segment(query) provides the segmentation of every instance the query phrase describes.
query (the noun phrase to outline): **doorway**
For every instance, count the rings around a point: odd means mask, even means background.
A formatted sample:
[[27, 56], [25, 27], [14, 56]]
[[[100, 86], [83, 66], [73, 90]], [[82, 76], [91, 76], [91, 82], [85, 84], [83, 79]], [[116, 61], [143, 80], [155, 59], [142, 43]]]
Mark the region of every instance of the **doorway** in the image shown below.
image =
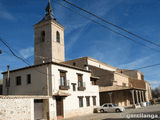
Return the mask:
[[57, 96], [56, 99], [56, 104], [57, 118], [60, 119], [64, 117], [63, 103], [63, 97]]

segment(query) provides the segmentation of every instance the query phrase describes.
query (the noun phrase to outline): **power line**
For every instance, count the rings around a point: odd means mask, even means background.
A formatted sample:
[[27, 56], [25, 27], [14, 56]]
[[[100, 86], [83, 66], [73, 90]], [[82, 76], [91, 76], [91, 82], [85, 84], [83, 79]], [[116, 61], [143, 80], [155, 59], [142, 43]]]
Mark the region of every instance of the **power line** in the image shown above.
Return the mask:
[[[14, 56], [19, 59], [26, 64], [30, 66], [32, 66], [27, 62], [26, 61], [26, 60], [22, 58], [17, 55], [16, 56], [16, 52], [15, 54], [14, 52], [6, 42], [0, 38], [0, 40], [9, 50], [12, 54]], [[49, 75], [50, 75], [50, 74], [47, 74], [38, 70], [35, 68], [33, 69], [42, 74]], [[53, 75], [51, 74], [52, 75], [50, 76], [55, 76]]]
[[12, 49], [11, 49], [7, 43], [0, 38], [0, 40], [9, 50], [13, 55], [25, 63], [30, 66], [31, 65], [22, 58], [16, 55]]
[[149, 43], [158, 47], [160, 47], [160, 45], [152, 41], [146, 39], [132, 32], [128, 31], [128, 30], [121, 27], [110, 22], [105, 19], [100, 17], [95, 14], [88, 11], [87, 10], [80, 7], [66, 0], [62, 0], [65, 2], [68, 4], [69, 4], [81, 10], [82, 11], [83, 11], [97, 18], [98, 19], [102, 20], [102, 21], [115, 27], [119, 29], [132, 35], [144, 41]]
[[135, 69], [130, 69], [133, 70], [138, 70], [148, 68], [156, 66], [159, 66], [160, 64], [160, 63], [156, 63], [158, 64], [147, 65], [149, 66], [140, 67]]
[[86, 16], [85, 16], [78, 12], [68, 7], [67, 7], [64, 5], [56, 1], [53, 1], [57, 4], [58, 4], [63, 7], [83, 17], [84, 17], [84, 18], [89, 20], [107, 29], [110, 31], [119, 35], [126, 38], [131, 41], [135, 42], [135, 43], [150, 49], [157, 52], [160, 52], [160, 50], [158, 50], [149, 46], [148, 46], [145, 44], [139, 42], [125, 35], [121, 34], [121, 33], [114, 30], [96, 21]]
[[[116, 31], [115, 31], [108, 27], [92, 19], [77, 12], [72, 9], [67, 7], [56, 1], [54, 2], [64, 7], [65, 8], [66, 8], [71, 11], [87, 19], [91, 20], [91, 21], [96, 23], [102, 26], [103, 27], [104, 27], [112, 31], [113, 32], [114, 32], [122, 36], [126, 37], [126, 38], [135, 42], [138, 44], [140, 44], [153, 50], [157, 52], [160, 52], [159, 50], [153, 48], [146, 45], [142, 43], [140, 43], [131, 38], [120, 33]], [[131, 69], [134, 70], [138, 70], [146, 68], [160, 65], [160, 63], [156, 64], [155, 64], [142, 67], [135, 69]]]

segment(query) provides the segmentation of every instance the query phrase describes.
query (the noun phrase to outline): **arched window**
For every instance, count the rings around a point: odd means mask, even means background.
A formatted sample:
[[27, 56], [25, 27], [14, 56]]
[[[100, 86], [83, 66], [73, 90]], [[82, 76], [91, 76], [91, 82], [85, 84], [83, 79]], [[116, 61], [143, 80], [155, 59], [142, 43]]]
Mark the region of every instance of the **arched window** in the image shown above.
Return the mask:
[[56, 35], [56, 41], [60, 43], [60, 34], [57, 30]]
[[45, 40], [45, 31], [42, 31], [41, 34], [41, 42], [44, 42]]

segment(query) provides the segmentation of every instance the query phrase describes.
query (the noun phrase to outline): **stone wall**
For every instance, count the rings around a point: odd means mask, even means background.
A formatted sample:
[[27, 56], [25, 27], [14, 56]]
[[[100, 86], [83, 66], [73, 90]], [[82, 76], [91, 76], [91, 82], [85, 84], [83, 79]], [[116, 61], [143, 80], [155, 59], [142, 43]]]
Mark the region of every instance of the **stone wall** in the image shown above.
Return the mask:
[[129, 80], [127, 76], [123, 74], [119, 73], [114, 73], [114, 80], [115, 84], [113, 85], [124, 86], [129, 86]]
[[7, 97], [0, 97], [0, 120], [34, 120], [34, 111], [33, 107], [34, 109], [33, 99], [31, 98], [15, 98], [11, 97], [13, 98]]
[[92, 75], [95, 76], [96, 76], [100, 78], [97, 82], [97, 85], [102, 86], [112, 86], [113, 85], [114, 75], [112, 71], [108, 71], [103, 69], [92, 66], [89, 66], [89, 68], [92, 72]]
[[146, 94], [146, 101], [149, 102], [150, 102], [150, 101], [152, 98], [152, 92], [151, 87], [149, 83], [150, 82], [145, 81], [145, 85], [146, 91], [145, 96]]
[[87, 58], [85, 57], [83, 58], [81, 58], [68, 61], [65, 61], [66, 64], [69, 64], [74, 66], [79, 67], [83, 69], [84, 69], [84, 65], [87, 65]]
[[[111, 95], [112, 102], [113, 104], [117, 104], [119, 106], [130, 106], [132, 101], [132, 99], [131, 94], [129, 90], [124, 90], [120, 91], [113, 91], [112, 93], [112, 97]], [[108, 93], [110, 92], [101, 92], [100, 95], [100, 105], [104, 104], [105, 103], [111, 103], [109, 94]]]

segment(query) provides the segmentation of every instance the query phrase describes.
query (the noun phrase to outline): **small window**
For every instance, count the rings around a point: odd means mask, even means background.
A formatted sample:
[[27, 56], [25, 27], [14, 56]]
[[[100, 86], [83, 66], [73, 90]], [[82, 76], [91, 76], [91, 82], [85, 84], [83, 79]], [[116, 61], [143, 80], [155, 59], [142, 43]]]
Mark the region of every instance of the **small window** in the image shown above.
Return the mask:
[[79, 97], [79, 107], [83, 107], [83, 97]]
[[41, 42], [44, 42], [45, 40], [45, 31], [42, 31], [41, 34]]
[[73, 91], [76, 91], [76, 83], [72, 83]]
[[96, 105], [96, 96], [91, 97], [93, 98], [93, 105]]
[[27, 77], [27, 84], [31, 84], [31, 74], [28, 74]]
[[90, 97], [88, 95], [86, 98], [86, 106], [90, 106]]
[[21, 76], [17, 76], [16, 79], [16, 85], [21, 85]]
[[56, 35], [56, 40], [59, 44], [60, 42], [60, 34], [57, 30]]

